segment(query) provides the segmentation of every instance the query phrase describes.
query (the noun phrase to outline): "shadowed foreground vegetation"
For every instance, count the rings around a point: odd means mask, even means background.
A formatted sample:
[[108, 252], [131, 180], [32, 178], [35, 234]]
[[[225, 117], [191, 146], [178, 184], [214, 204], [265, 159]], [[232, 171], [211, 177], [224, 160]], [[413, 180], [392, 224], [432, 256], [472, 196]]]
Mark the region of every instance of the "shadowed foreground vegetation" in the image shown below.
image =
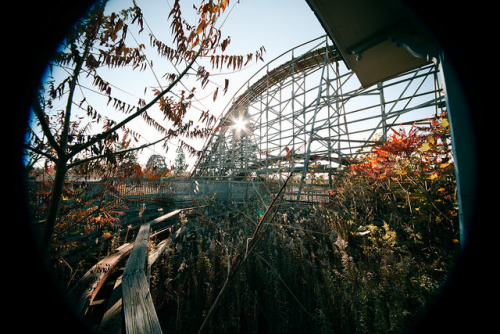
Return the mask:
[[[211, 309], [215, 310], [207, 323], [206, 332], [219, 333], [270, 333], [293, 332], [330, 333], [397, 333], [411, 328], [438, 294], [451, 272], [460, 248], [454, 171], [446, 114], [429, 121], [427, 126], [395, 130], [387, 141], [376, 145], [362, 160], [353, 161], [344, 173], [336, 176], [328, 202], [296, 206], [277, 197], [276, 206], [266, 215], [262, 196], [242, 203], [222, 202], [213, 196], [193, 203], [194, 207], [167, 223], [173, 234], [183, 224], [183, 232], [154, 264], [151, 271], [150, 289], [163, 332], [197, 333]], [[155, 209], [148, 213], [140, 210], [105, 218], [115, 225], [103, 224], [103, 208], [112, 204], [104, 194], [98, 197], [100, 210], [95, 211], [95, 195], [90, 196], [94, 215], [86, 214], [83, 221], [61, 220], [66, 239], [56, 240], [55, 257], [54, 270], [62, 288], [70, 288], [92, 265], [124, 243], [134, 240], [134, 229], [158, 215], [159, 211]], [[217, 304], [215, 301], [229, 275], [233, 278]], [[64, 203], [69, 208], [75, 202], [77, 188]], [[68, 245], [66, 238], [79, 238]], [[169, 201], [165, 211], [174, 209]], [[80, 213], [88, 209], [78, 206]]]
[[[444, 115], [431, 121], [429, 127], [395, 131], [386, 143], [378, 144], [365, 159], [352, 165], [344, 175], [338, 177], [329, 203], [299, 208], [280, 206], [273, 220], [267, 222], [259, 245], [236, 275], [207, 328], [213, 333], [274, 333], [297, 332], [384, 333], [401, 332], [411, 328], [438, 294], [451, 271], [459, 251], [459, 236], [453, 165], [450, 152], [448, 122]], [[218, 203], [211, 202], [190, 219], [186, 235], [167, 252], [153, 269], [151, 287], [159, 319], [165, 332], [196, 332], [213, 304], [229, 272], [228, 267], [240, 251], [245, 249], [260, 214], [258, 204], [229, 208]]]

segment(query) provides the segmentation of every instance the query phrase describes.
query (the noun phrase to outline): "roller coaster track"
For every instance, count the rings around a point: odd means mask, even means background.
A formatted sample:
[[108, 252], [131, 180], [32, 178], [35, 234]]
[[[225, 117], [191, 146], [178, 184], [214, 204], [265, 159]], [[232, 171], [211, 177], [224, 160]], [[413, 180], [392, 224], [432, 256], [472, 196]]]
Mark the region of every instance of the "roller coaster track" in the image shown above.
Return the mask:
[[[172, 190], [158, 190], [152, 195], [145, 188], [138, 196], [165, 196], [172, 191], [179, 198], [187, 195], [186, 200], [209, 193], [225, 194], [234, 200], [239, 194], [244, 199], [261, 197], [262, 188], [253, 181], [282, 180], [282, 176], [293, 171], [301, 180], [291, 178], [283, 197], [285, 201], [321, 201], [320, 195], [328, 200], [328, 190], [332, 187], [336, 173], [366, 153], [374, 143], [386, 140], [391, 128], [420, 123], [440, 112], [445, 104], [437, 67], [431, 63], [368, 88], [362, 88], [353, 72], [346, 67], [338, 53], [326, 37], [319, 37], [286, 52], [262, 68], [240, 89], [221, 114], [217, 129], [205, 144], [204, 153], [196, 164], [192, 179], [172, 184]], [[147, 274], [148, 267], [167, 246], [167, 241], [158, 244], [148, 257], [147, 248], [153, 226], [181, 211], [177, 210], [140, 226], [134, 243], [124, 245], [115, 252], [95, 265], [70, 292], [77, 305], [77, 310], [83, 317], [97, 312], [100, 304], [109, 306], [98, 317], [101, 330], [112, 327], [114, 319], [125, 319], [122, 325], [128, 332], [141, 331], [155, 332], [160, 330], [150, 295]], [[98, 302], [105, 281], [113, 281], [113, 291], [106, 301]], [[323, 177], [323, 182], [313, 182], [318, 177]], [[280, 65], [270, 68], [279, 61]], [[225, 191], [223, 185], [230, 186]]]
[[250, 102], [251, 97], [261, 95], [270, 87], [275, 86], [287, 79], [291, 74], [290, 70], [292, 63], [294, 66], [294, 74], [297, 75], [301, 73], [314, 68], [324, 63], [327, 50], [328, 52], [328, 62], [334, 62], [340, 60], [340, 56], [335, 50], [330, 47], [322, 47], [322, 48], [310, 51], [295, 59], [293, 59], [285, 63], [270, 71], [268, 75], [261, 78], [250, 87], [248, 89], [245, 93], [239, 96], [237, 100], [233, 104], [233, 108], [243, 111]]
[[[298, 200], [302, 189], [314, 174], [327, 178], [331, 188], [335, 174], [342, 171], [345, 166], [366, 154], [375, 143], [387, 139], [391, 128], [425, 123], [428, 118], [440, 113], [445, 104], [438, 68], [432, 63], [363, 89], [352, 71], [344, 64], [338, 52], [325, 35], [290, 50], [284, 53], [263, 67], [243, 85], [221, 114], [217, 129], [208, 140], [192, 174], [192, 177], [222, 180], [248, 180], [281, 178], [281, 171], [291, 164], [302, 178], [295, 188]], [[272, 68], [278, 61], [283, 63]]]

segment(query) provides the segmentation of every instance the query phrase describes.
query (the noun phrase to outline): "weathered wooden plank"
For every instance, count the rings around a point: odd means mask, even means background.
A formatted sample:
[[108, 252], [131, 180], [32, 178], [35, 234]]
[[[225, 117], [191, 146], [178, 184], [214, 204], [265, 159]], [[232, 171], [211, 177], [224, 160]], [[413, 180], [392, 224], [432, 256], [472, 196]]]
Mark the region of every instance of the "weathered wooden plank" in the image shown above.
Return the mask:
[[149, 240], [150, 228], [151, 222], [142, 224], [138, 232], [135, 240], [134, 245], [126, 265], [124, 273], [124, 277], [138, 271], [144, 271], [146, 255], [147, 253]]
[[123, 277], [122, 290], [123, 298], [118, 298], [115, 304], [108, 306], [109, 316], [121, 318], [122, 308], [124, 313], [129, 315], [130, 330], [125, 326], [128, 333], [138, 332], [143, 333], [160, 333], [161, 331], [149, 290], [149, 285], [145, 274], [148, 263], [146, 259], [150, 232], [150, 227], [176, 215], [183, 210], [178, 209], [159, 217], [141, 226], [137, 235], [135, 243], [124, 244], [111, 255], [102, 260], [90, 269], [68, 293], [69, 299], [74, 302], [77, 313], [83, 317], [87, 309], [113, 269], [120, 261], [130, 254]]
[[114, 253], [100, 261], [87, 272], [68, 293], [69, 300], [74, 303], [75, 311], [82, 317], [84, 316], [88, 307], [102, 286], [106, 279], [112, 272], [115, 266], [131, 252], [133, 244], [126, 244]]
[[123, 292], [123, 305], [126, 333], [162, 333], [162, 331], [158, 320], [149, 289], [149, 285], [143, 272], [139, 273], [135, 273], [127, 276], [124, 275], [122, 284]]
[[164, 215], [157, 218], [151, 221], [150, 224], [153, 225], [155, 224], [163, 221], [180, 213], [184, 209], [178, 209]]
[[115, 283], [106, 311], [103, 316], [99, 330], [99, 333], [106, 334], [121, 334], [123, 326], [122, 316], [123, 312], [122, 303], [122, 276], [120, 276]]
[[[126, 333], [162, 333], [151, 296], [148, 282], [145, 275], [146, 261], [151, 224], [158, 220], [154, 220], [141, 226], [138, 233], [131, 253], [124, 271], [122, 283], [123, 307]], [[163, 218], [169, 214], [158, 218], [159, 219]]]
[[148, 274], [149, 272], [151, 267], [154, 263], [165, 251], [171, 244], [174, 241], [182, 235], [186, 229], [185, 226], [181, 226], [170, 238], [164, 240], [157, 244], [155, 248], [153, 249], [149, 255], [148, 260]]

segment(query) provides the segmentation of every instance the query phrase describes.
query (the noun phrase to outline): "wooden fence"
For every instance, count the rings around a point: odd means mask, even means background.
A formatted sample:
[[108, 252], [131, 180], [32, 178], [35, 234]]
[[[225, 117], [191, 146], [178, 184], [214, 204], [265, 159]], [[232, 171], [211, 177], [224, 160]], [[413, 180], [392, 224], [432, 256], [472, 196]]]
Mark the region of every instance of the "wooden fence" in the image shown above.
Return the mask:
[[143, 182], [139, 185], [131, 183], [125, 183], [117, 184], [116, 187], [120, 194], [129, 198], [136, 198], [156, 196], [158, 197], [167, 196], [173, 196], [178, 200], [198, 200], [204, 197], [215, 198], [221, 200], [227, 200], [231, 199], [238, 200], [244, 200], [256, 194], [256, 192], [262, 191], [262, 182], [215, 180], [174, 179], [162, 179], [157, 181]]
[[[74, 189], [82, 189], [83, 196], [90, 198], [106, 187], [112, 187], [113, 191], [108, 194], [110, 200], [117, 197], [123, 201], [144, 202], [149, 202], [161, 199], [170, 199], [174, 207], [192, 206], [194, 200], [198, 202], [203, 199], [245, 201], [255, 198], [260, 199], [269, 197], [273, 191], [273, 187], [257, 181], [216, 180], [196, 179], [175, 179], [170, 178], [151, 181], [145, 180], [138, 182], [131, 180], [123, 181], [113, 180], [105, 184], [99, 181], [74, 182], [70, 185]], [[43, 219], [44, 214], [43, 209], [48, 201], [46, 185], [31, 183], [29, 194], [33, 215], [36, 220]], [[301, 190], [299, 202], [329, 202], [329, 188], [325, 186], [310, 185]], [[285, 200], [294, 202], [298, 194], [298, 184], [291, 183], [286, 191]], [[42, 187], [45, 191], [39, 191]]]
[[[199, 201], [205, 198], [212, 198], [216, 200], [231, 200], [242, 201], [247, 200], [253, 197], [263, 197], [266, 191], [262, 182], [214, 180], [176, 179], [169, 178], [167, 179], [159, 179], [154, 181], [144, 180], [137, 182], [131, 179], [126, 181], [112, 180], [106, 183], [99, 181], [74, 181], [69, 184], [69, 189], [76, 190], [80, 189], [83, 199], [89, 199], [106, 188], [113, 189], [113, 191], [108, 191], [108, 198], [111, 199], [118, 197], [125, 201], [133, 201], [138, 202], [145, 201], [149, 201], [160, 198], [172, 198], [175, 202], [175, 206], [192, 205], [193, 200]], [[39, 220], [44, 218], [44, 210], [47, 206], [50, 190], [47, 185], [40, 182], [30, 182], [28, 185], [28, 196], [33, 216], [35, 221]]]

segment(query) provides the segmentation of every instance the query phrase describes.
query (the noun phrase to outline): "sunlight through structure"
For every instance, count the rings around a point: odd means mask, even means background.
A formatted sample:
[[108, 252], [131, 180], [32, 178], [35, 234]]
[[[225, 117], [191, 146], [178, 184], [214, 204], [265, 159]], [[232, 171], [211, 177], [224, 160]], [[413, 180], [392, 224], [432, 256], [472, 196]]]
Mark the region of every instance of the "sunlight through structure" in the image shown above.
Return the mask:
[[258, 180], [281, 179], [281, 172], [286, 171], [292, 166], [297, 178], [291, 185], [292, 197], [300, 198], [309, 184], [314, 183], [332, 187], [334, 176], [369, 150], [377, 141], [385, 141], [391, 129], [425, 123], [427, 119], [441, 113], [445, 105], [442, 89], [439, 81], [438, 68], [432, 63], [425, 65], [369, 87], [362, 87], [354, 73], [342, 62], [339, 54], [327, 37], [323, 36], [292, 49], [270, 62], [252, 77], [236, 94], [232, 102], [226, 107], [219, 122], [218, 130], [206, 142], [203, 155], [197, 163], [193, 175], [199, 178], [246, 180]]
[[247, 121], [245, 119], [239, 118], [237, 120], [236, 118], [234, 125], [237, 131], [244, 131], [246, 129], [246, 125]]

